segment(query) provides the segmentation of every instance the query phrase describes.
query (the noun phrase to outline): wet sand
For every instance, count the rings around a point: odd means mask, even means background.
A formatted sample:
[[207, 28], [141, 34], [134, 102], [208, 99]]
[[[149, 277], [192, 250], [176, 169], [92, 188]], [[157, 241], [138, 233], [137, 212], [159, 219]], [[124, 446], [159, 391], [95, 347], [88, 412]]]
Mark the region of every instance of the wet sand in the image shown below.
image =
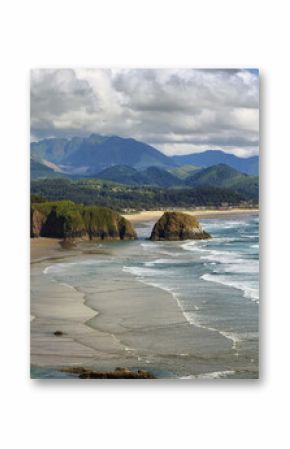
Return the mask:
[[[204, 372], [207, 355], [213, 358], [215, 353], [229, 354], [232, 350], [231, 342], [219, 334], [207, 330], [190, 325], [186, 320], [176, 301], [171, 294], [157, 288], [140, 284], [128, 273], [105, 273], [103, 280], [99, 283], [94, 291], [82, 292], [71, 286], [57, 282], [44, 273], [49, 265], [66, 261], [76, 261], [85, 256], [79, 248], [71, 251], [60, 250], [57, 242], [45, 243], [42, 249], [49, 247], [49, 259], [43, 260], [40, 250], [41, 242], [31, 244], [36, 246], [38, 251], [33, 254], [39, 258], [31, 265], [31, 364], [35, 366], [55, 368], [74, 366], [88, 367], [99, 370], [112, 370], [119, 366], [130, 368], [160, 369], [169, 372], [173, 372], [175, 376]], [[226, 370], [227, 366], [219, 361], [215, 367], [217, 371]], [[60, 336], [53, 335], [57, 331], [63, 332]], [[79, 251], [77, 256], [74, 251]]]
[[30, 238], [30, 259], [32, 264], [43, 261], [50, 260], [67, 257], [71, 257], [79, 253], [78, 245], [72, 244], [66, 244], [60, 239], [54, 238], [50, 238], [41, 237], [37, 238]]
[[[142, 284], [128, 273], [103, 269], [102, 279], [92, 290], [80, 291], [72, 286], [58, 282], [45, 273], [48, 266], [68, 261], [76, 262], [89, 257], [98, 258], [98, 252], [87, 243], [64, 247], [58, 239], [39, 238], [31, 240], [31, 360], [33, 366], [56, 368], [75, 366], [89, 367], [98, 370], [113, 370], [117, 367], [152, 369], [157, 367], [165, 372], [172, 372], [175, 377], [204, 373], [210, 358], [212, 370], [225, 372], [228, 368], [226, 360], [233, 350], [231, 341], [220, 334], [188, 323], [177, 302], [170, 293], [155, 287]], [[143, 213], [125, 216], [134, 223], [158, 219], [164, 211], [149, 211]], [[186, 211], [191, 214], [211, 218], [222, 215], [234, 215], [249, 212], [244, 210], [218, 211]], [[59, 330], [63, 335], [57, 336], [53, 334]], [[249, 211], [256, 214], [259, 211]]]

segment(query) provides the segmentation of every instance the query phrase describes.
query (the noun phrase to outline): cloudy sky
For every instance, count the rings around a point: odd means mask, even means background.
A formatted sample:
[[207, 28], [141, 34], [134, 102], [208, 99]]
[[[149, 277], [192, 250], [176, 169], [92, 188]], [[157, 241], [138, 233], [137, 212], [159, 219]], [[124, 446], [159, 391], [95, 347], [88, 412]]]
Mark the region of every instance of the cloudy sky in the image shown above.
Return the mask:
[[48, 137], [59, 137], [86, 136], [92, 133], [130, 137], [149, 143], [168, 155], [177, 154], [185, 154], [213, 149], [219, 149], [244, 157], [258, 154], [259, 136], [259, 84], [257, 70], [132, 69], [115, 70], [105, 69], [41, 69], [31, 71], [31, 140], [37, 140]]

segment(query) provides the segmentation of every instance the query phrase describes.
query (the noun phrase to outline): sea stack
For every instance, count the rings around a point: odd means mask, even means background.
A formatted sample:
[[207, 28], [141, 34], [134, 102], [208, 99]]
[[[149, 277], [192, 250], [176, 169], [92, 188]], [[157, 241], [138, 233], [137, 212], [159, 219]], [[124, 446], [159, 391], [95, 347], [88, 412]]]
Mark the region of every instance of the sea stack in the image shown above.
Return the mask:
[[79, 238], [87, 240], [133, 240], [137, 239], [137, 235], [132, 224], [118, 213], [110, 209], [102, 207], [78, 205], [71, 201], [59, 201], [57, 202], [45, 202], [32, 204], [31, 211], [31, 237], [44, 237], [65, 239], [72, 239]]
[[153, 228], [150, 238], [150, 240], [157, 241], [164, 240], [173, 241], [194, 239], [195, 240], [207, 239], [211, 238], [210, 234], [203, 230], [196, 217], [184, 213], [178, 212], [165, 212], [161, 218], [157, 221]]

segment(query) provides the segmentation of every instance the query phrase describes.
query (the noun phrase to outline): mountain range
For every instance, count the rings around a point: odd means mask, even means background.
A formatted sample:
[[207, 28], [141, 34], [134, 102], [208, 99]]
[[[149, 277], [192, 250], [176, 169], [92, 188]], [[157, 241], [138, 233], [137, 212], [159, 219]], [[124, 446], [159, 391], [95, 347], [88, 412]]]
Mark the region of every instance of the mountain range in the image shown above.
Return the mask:
[[[165, 155], [151, 146], [132, 139], [125, 139], [116, 136], [106, 137], [94, 134], [87, 138], [57, 139], [47, 139], [31, 144], [31, 179], [58, 177], [89, 177], [118, 184], [137, 186], [151, 186], [163, 188], [196, 188], [205, 187], [227, 189], [242, 195], [246, 199], [258, 201], [259, 182], [258, 177], [248, 173], [257, 173], [258, 167], [258, 157], [244, 159], [218, 151], [207, 151], [203, 153], [170, 157]], [[227, 162], [220, 162], [220, 159]]]
[[138, 170], [154, 166], [170, 170], [178, 169], [181, 166], [189, 165], [196, 167], [207, 167], [223, 163], [246, 174], [258, 176], [259, 157], [255, 156], [248, 158], [243, 158], [217, 150], [210, 150], [200, 153], [196, 153], [169, 157], [153, 147], [144, 143], [131, 138], [123, 138], [116, 136], [102, 136], [97, 134], [93, 134], [87, 138], [75, 137], [70, 139], [60, 138], [51, 138], [31, 143], [31, 158], [46, 165], [52, 163], [61, 171], [70, 174], [78, 174], [88, 176], [95, 175], [107, 168], [112, 166], [121, 165], [132, 167]]
[[130, 185], [150, 185], [162, 187], [170, 187], [179, 186], [183, 185], [183, 181], [166, 170], [156, 166], [149, 167], [144, 170], [138, 170], [134, 168], [126, 166], [120, 165], [121, 166], [116, 166], [110, 167], [102, 171], [95, 176], [99, 179], [108, 180], [117, 183], [125, 184]]
[[185, 155], [176, 155], [171, 158], [177, 165], [181, 166], [187, 164], [194, 165], [192, 166], [207, 167], [212, 166], [218, 164], [225, 164], [244, 173], [251, 175], [257, 176], [259, 172], [259, 157], [255, 156], [247, 158], [243, 158], [230, 154], [224, 152], [220, 150], [208, 150], [201, 153], [196, 153]]
[[142, 142], [129, 138], [127, 139], [116, 136], [109, 137], [93, 134], [87, 138], [58, 139], [54, 138], [31, 143], [31, 158], [44, 162], [49, 161], [57, 164], [63, 171], [76, 174], [94, 175], [106, 168], [116, 165], [125, 165], [139, 169], [146, 168], [152, 166], [167, 168], [171, 168], [177, 165], [173, 160], [153, 147]]
[[259, 189], [259, 178], [256, 176], [251, 176], [234, 169], [225, 164], [217, 164], [217, 165], [198, 170], [196, 172], [185, 179], [185, 184], [190, 187], [212, 187], [228, 189], [243, 195], [246, 199], [253, 199], [258, 203]]

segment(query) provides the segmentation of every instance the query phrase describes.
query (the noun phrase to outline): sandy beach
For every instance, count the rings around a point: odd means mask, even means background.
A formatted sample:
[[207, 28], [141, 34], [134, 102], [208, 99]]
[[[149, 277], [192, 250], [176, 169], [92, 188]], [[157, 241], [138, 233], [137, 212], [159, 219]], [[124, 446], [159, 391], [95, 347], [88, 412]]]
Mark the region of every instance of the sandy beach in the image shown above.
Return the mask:
[[67, 257], [71, 257], [79, 253], [77, 246], [72, 244], [65, 244], [62, 240], [55, 238], [38, 237], [38, 238], [30, 239], [30, 259], [32, 264], [37, 263], [43, 261], [50, 260]]
[[[190, 324], [173, 294], [160, 288], [138, 282], [130, 273], [118, 270], [106, 262], [107, 258], [115, 260], [122, 256], [126, 261], [128, 244], [114, 242], [98, 245], [94, 242], [79, 242], [75, 245], [65, 246], [57, 239], [39, 238], [31, 240], [31, 365], [44, 368], [81, 367], [110, 371], [119, 366], [131, 369], [141, 368], [154, 371], [158, 367], [157, 377], [181, 377], [189, 373], [197, 376], [207, 371], [209, 359], [213, 372], [228, 372], [228, 361], [233, 358], [233, 341], [216, 331]], [[89, 279], [89, 285], [79, 288], [77, 280], [73, 278], [72, 282], [60, 281], [50, 275], [50, 271], [64, 265], [68, 267], [91, 262], [100, 264], [98, 280], [94, 280], [95, 276]], [[200, 217], [213, 218], [225, 215], [249, 214], [249, 211], [242, 210], [220, 211], [205, 210], [189, 212]], [[162, 215], [163, 211], [149, 211], [125, 216], [134, 223], [153, 221]], [[250, 214], [259, 212], [251, 210]]]
[[[231, 342], [216, 332], [213, 340], [212, 332], [189, 324], [172, 295], [155, 287], [141, 284], [126, 273], [115, 273], [110, 270], [110, 276], [104, 275], [104, 279], [93, 292], [85, 294], [72, 286], [55, 281], [45, 274], [52, 264], [71, 263], [82, 260], [83, 254], [81, 247], [70, 251], [61, 249], [57, 240], [40, 239], [32, 242], [31, 291], [31, 366], [55, 368], [79, 366], [102, 370], [111, 370], [119, 366], [130, 368], [150, 368], [153, 364], [156, 356], [156, 366], [167, 371], [175, 354], [180, 354], [182, 362], [182, 373], [188, 365], [188, 372], [192, 372], [192, 359], [195, 358], [195, 370], [197, 374], [204, 371], [203, 352], [204, 347], [213, 352], [219, 347], [218, 352], [230, 353], [232, 349]], [[216, 370], [223, 370], [227, 368], [217, 362]], [[150, 367], [146, 358], [147, 353], [151, 354]], [[174, 361], [178, 373], [180, 361]], [[54, 335], [57, 331], [63, 334], [59, 336]], [[49, 256], [44, 260], [45, 255]]]
[[[201, 209], [200, 210], [179, 210], [177, 211], [201, 218], [217, 218], [220, 216], [226, 216], [250, 214], [258, 214], [260, 210], [256, 209], [237, 209], [223, 210]], [[148, 221], [158, 220], [163, 214], [165, 210], [158, 210], [154, 211], [143, 211], [138, 213], [130, 214], [123, 214], [123, 216], [134, 224], [139, 222]]]

